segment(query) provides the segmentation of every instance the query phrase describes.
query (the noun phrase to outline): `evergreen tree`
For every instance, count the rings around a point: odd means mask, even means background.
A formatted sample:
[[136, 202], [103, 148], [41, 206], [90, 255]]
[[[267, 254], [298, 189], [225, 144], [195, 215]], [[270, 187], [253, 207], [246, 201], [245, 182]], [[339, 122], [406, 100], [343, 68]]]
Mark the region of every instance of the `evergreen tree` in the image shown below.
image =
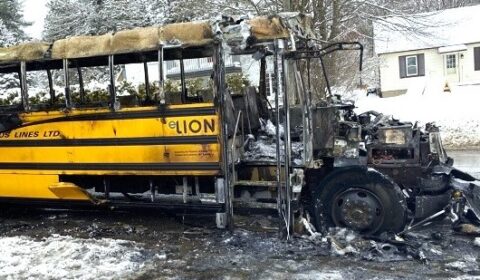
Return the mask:
[[245, 0], [236, 1], [222, 0], [196, 1], [188, 0], [168, 0], [168, 9], [166, 15], [167, 21], [174, 22], [211, 19], [223, 15], [244, 15], [252, 13], [259, 14], [267, 11], [256, 10], [256, 6], [252, 5], [253, 1]]
[[[28, 37], [22, 29], [30, 24], [23, 19], [23, 14], [21, 4], [18, 0], [0, 0], [0, 47], [8, 47], [28, 39]], [[19, 84], [17, 74], [0, 74], [0, 88], [2, 95], [0, 95], [0, 104], [10, 104], [14, 96], [10, 94], [5, 95], [5, 90], [13, 88], [18, 88]]]
[[145, 1], [123, 0], [49, 0], [47, 5], [49, 9], [45, 21], [44, 32], [43, 36], [45, 40], [50, 41], [77, 35], [96, 35], [137, 27], [152, 25], [160, 22], [160, 15], [164, 14], [162, 10], [164, 1]]
[[94, 23], [92, 22], [92, 18], [96, 12], [94, 4], [87, 0], [51, 0], [46, 4], [49, 10], [45, 19], [43, 35], [44, 40], [51, 41], [72, 36], [94, 33]]
[[152, 25], [165, 23], [166, 22], [166, 18], [169, 12], [169, 8], [170, 6], [169, 4], [170, 0], [154, 0], [152, 1], [148, 1], [147, 4], [147, 12], [149, 16], [149, 20]]
[[[0, 47], [7, 47], [16, 43], [17, 39], [13, 32], [10, 31], [4, 23], [2, 19], [0, 19]], [[2, 93], [9, 88], [18, 87], [18, 80], [15, 78], [19, 75], [13, 74], [0, 74], [0, 89]], [[0, 94], [0, 104], [4, 104], [7, 102], [4, 100], [7, 96], [5, 94]]]
[[2, 19], [0, 19], [0, 47], [7, 47], [16, 43], [16, 36], [14, 36], [13, 32], [10, 31], [4, 23]]
[[29, 39], [25, 32], [24, 33], [23, 28], [30, 25], [30, 23], [26, 22], [23, 17], [22, 5], [20, 1], [16, 0], [0, 0], [0, 19], [2, 20], [4, 28], [10, 32], [16, 39], [16, 41], [23, 41]]
[[108, 32], [113, 32], [126, 29], [145, 26], [151, 24], [149, 16], [147, 12], [147, 6], [144, 1], [122, 0], [104, 0], [101, 6], [98, 6], [97, 13], [97, 17], [102, 26], [98, 26], [95, 31], [100, 34]]

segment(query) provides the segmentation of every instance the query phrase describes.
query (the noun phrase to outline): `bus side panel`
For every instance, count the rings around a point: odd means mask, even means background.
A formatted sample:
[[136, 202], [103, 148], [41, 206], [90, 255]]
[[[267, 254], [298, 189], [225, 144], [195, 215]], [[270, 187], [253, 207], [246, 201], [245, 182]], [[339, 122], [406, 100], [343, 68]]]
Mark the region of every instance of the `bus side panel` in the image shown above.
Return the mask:
[[209, 176], [216, 176], [220, 174], [220, 153], [218, 116], [213, 107], [203, 108], [196, 108], [191, 105], [172, 109], [150, 109], [120, 112], [113, 112], [96, 110], [65, 114], [58, 112], [49, 112], [29, 113], [21, 127], [0, 134], [0, 197], [8, 197], [52, 199], [59, 198], [50, 190], [51, 186], [57, 184], [59, 175], [73, 174], [78, 175], [120, 175], [159, 176], [163, 175], [192, 176], [202, 175]]

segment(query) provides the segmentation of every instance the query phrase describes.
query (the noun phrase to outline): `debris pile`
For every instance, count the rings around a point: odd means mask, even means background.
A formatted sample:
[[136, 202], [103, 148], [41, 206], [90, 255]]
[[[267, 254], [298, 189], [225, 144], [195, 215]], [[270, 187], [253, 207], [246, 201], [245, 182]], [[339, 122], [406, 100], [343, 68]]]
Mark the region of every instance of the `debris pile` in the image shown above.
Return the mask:
[[[276, 128], [274, 124], [269, 120], [267, 121], [261, 121], [262, 125], [261, 131], [255, 140], [251, 140], [245, 148], [244, 159], [245, 162], [259, 161], [272, 162], [276, 161]], [[292, 141], [292, 159], [295, 165], [300, 165], [302, 162], [303, 142], [299, 141]], [[280, 155], [282, 159], [284, 152], [284, 142], [280, 140]], [[284, 129], [281, 124], [279, 128], [280, 135], [282, 138], [284, 133]]]
[[[401, 236], [393, 234], [383, 234], [379, 236], [362, 236], [351, 230], [343, 228], [331, 228], [327, 231], [323, 233], [315, 232], [309, 222], [303, 219], [299, 222], [303, 225], [305, 230], [302, 238], [310, 241], [320, 247], [326, 247], [332, 256], [350, 256], [357, 259], [376, 262], [386, 262], [415, 260], [427, 263], [433, 261], [442, 263], [445, 270], [456, 269], [465, 272], [478, 270], [479, 266], [476, 261], [476, 257], [470, 254], [463, 254], [461, 248], [470, 247], [473, 245], [480, 247], [480, 237], [477, 237], [472, 240], [470, 235], [480, 236], [480, 233], [471, 233], [459, 235], [457, 231], [453, 231], [447, 221], [441, 221], [437, 228], [431, 226], [423, 228], [413, 232], [409, 232]], [[452, 248], [457, 248], [454, 253], [452, 255]]]

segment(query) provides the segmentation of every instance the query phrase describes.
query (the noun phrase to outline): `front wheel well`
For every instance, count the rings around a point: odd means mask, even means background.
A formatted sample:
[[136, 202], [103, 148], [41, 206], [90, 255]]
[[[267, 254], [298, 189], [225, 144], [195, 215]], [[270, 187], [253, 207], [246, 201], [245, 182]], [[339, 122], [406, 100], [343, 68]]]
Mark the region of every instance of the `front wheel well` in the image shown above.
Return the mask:
[[[397, 232], [402, 230], [406, 222], [407, 216], [407, 208], [406, 199], [399, 186], [388, 177], [374, 169], [358, 166], [353, 167], [339, 168], [330, 172], [320, 180], [310, 181], [309, 188], [310, 212], [314, 220], [315, 227], [320, 230], [333, 226], [347, 227], [351, 226], [355, 229], [364, 233], [380, 233], [386, 231], [390, 231]], [[371, 217], [370, 207], [379, 212], [379, 221], [374, 218], [371, 223], [365, 222], [362, 227], [354, 227], [355, 220], [368, 216], [370, 222]], [[354, 201], [343, 206], [339, 204], [337, 207], [344, 207], [339, 210], [335, 208], [335, 200], [346, 198]], [[356, 215], [350, 215], [347, 224], [342, 217], [335, 216], [337, 212], [343, 212]], [[362, 197], [354, 198], [355, 192], [360, 196], [364, 196], [368, 193], [368, 198]], [[368, 205], [363, 208], [362, 205]], [[348, 206], [349, 208], [343, 209]]]

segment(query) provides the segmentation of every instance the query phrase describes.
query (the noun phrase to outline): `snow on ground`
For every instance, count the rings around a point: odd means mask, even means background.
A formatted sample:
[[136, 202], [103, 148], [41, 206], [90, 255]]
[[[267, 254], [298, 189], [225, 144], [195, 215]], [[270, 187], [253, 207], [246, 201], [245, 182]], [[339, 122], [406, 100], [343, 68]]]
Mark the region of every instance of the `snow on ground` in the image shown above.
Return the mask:
[[397, 119], [414, 122], [418, 121], [421, 126], [429, 122], [434, 122], [440, 127], [445, 147], [454, 148], [479, 147], [480, 143], [480, 85], [463, 85], [461, 86], [453, 86], [450, 92], [444, 92], [441, 90], [433, 90], [427, 91], [420, 89], [414, 89], [410, 90], [404, 95], [388, 98], [381, 98], [371, 95], [367, 97], [364, 92], [360, 93], [357, 91], [353, 99], [356, 100], [357, 113], [373, 110], [390, 115]]
[[[347, 272], [341, 272], [337, 270], [327, 271], [320, 271], [312, 270], [310, 271], [304, 271], [294, 274], [294, 279], [301, 280], [313, 280], [317, 279], [328, 280], [340, 280], [349, 278], [353, 278], [353, 275]], [[285, 272], [273, 271], [269, 269], [260, 274], [259, 279], [271, 280], [282, 279], [288, 278]], [[275, 269], [280, 270], [280, 267], [275, 267]]]
[[136, 246], [134, 242], [104, 238], [100, 239], [81, 239], [68, 236], [53, 235], [47, 238], [36, 240], [26, 236], [4, 237], [0, 239], [0, 247], [2, 252], [0, 256], [0, 279], [7, 279], [120, 279], [130, 277], [141, 270], [145, 265], [146, 258], [144, 251]]

